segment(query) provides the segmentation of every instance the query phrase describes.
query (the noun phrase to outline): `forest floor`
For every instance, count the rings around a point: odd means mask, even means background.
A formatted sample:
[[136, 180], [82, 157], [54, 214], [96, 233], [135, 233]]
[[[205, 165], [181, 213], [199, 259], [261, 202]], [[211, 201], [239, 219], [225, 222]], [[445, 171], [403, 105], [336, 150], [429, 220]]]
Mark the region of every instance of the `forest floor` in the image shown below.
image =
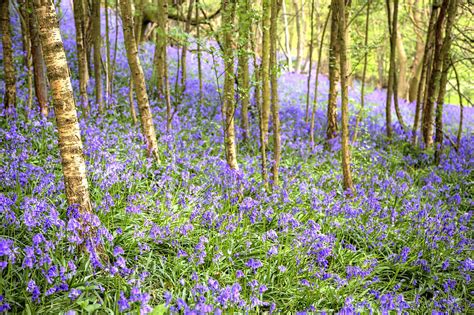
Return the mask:
[[[465, 128], [458, 153], [447, 142], [440, 166], [433, 166], [431, 153], [413, 148], [398, 124], [391, 144], [386, 141], [384, 123], [385, 91], [374, 91], [369, 94], [358, 141], [352, 145], [352, 168], [356, 191], [355, 198], [345, 199], [342, 191], [339, 140], [335, 140], [330, 151], [324, 148], [328, 80], [320, 76], [319, 102], [316, 118], [316, 146], [311, 150], [309, 143], [309, 127], [304, 121], [306, 75], [283, 73], [279, 80], [282, 132], [281, 186], [269, 193], [261, 185], [257, 114], [251, 114], [252, 134], [248, 143], [242, 142], [242, 131], [237, 131], [239, 172], [229, 171], [224, 158], [220, 103], [216, 79], [222, 81], [222, 64], [210, 49], [204, 56], [204, 102], [199, 104], [196, 55], [188, 52], [188, 78], [183, 99], [177, 105], [171, 133], [166, 132], [165, 105], [151, 97], [162, 162], [159, 166], [146, 157], [139, 125], [133, 125], [129, 112], [128, 91], [129, 73], [124, 47], [118, 46], [113, 98], [105, 116], [99, 116], [95, 108], [89, 118], [79, 112], [94, 212], [93, 216], [81, 217], [66, 205], [54, 118], [41, 119], [36, 110], [28, 113], [22, 109], [27, 100], [26, 73], [20, 71], [17, 119], [0, 119], [0, 311], [33, 313], [82, 312], [116, 313], [122, 312], [162, 314], [168, 310], [183, 312], [277, 311], [281, 312], [318, 311], [351, 313], [357, 311], [426, 313], [432, 310], [449, 313], [468, 313], [473, 307], [472, 211], [473, 207], [474, 108], [465, 108]], [[79, 92], [76, 66], [74, 24], [69, 4], [64, 4], [61, 24], [75, 91]], [[88, 243], [85, 255], [78, 227], [81, 222], [88, 222], [99, 231], [95, 242], [102, 244], [104, 253], [98, 255]], [[151, 95], [153, 90], [152, 68], [153, 44], [145, 43], [140, 52]], [[448, 135], [456, 133], [460, 107], [446, 104], [444, 119]], [[352, 131], [360, 97], [356, 83], [350, 93]], [[175, 82], [177, 50], [169, 47], [171, 88]], [[413, 120], [414, 105], [401, 102], [405, 122]], [[21, 40], [14, 41], [19, 70]], [[236, 124], [240, 125], [240, 112], [236, 112]]]

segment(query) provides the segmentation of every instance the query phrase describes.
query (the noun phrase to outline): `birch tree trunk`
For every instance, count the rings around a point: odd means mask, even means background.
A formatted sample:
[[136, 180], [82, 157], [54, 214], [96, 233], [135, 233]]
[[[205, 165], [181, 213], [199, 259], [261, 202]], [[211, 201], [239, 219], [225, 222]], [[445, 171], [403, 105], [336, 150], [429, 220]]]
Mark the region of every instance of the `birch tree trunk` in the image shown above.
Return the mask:
[[132, 75], [133, 84], [137, 100], [141, 123], [143, 132], [146, 142], [148, 156], [152, 157], [159, 163], [160, 161], [158, 152], [158, 148], [155, 129], [152, 118], [152, 114], [146, 89], [145, 79], [138, 55], [138, 51], [136, 39], [134, 32], [134, 28], [131, 3], [130, 0], [121, 0], [120, 5], [126, 52], [129, 65]]
[[39, 27], [39, 35], [48, 77], [51, 86], [52, 96], [58, 131], [58, 141], [64, 178], [67, 199], [70, 206], [74, 205], [78, 206], [80, 213], [92, 213], [92, 208], [89, 195], [87, 176], [80, 131], [68, 66], [59, 28], [59, 25], [53, 0], [33, 0], [34, 5]]

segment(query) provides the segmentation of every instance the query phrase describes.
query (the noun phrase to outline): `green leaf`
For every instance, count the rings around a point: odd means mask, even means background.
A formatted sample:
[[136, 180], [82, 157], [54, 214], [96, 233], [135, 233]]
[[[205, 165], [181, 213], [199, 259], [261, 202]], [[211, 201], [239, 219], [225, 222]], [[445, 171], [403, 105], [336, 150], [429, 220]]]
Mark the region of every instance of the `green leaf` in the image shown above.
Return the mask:
[[91, 313], [101, 308], [102, 306], [101, 304], [95, 303], [94, 304], [90, 304], [85, 307], [84, 306], [84, 310], [88, 312], [89, 313]]
[[165, 305], [167, 304], [161, 304], [157, 306], [151, 311], [150, 315], [162, 315], [167, 313], [168, 309], [169, 308]]

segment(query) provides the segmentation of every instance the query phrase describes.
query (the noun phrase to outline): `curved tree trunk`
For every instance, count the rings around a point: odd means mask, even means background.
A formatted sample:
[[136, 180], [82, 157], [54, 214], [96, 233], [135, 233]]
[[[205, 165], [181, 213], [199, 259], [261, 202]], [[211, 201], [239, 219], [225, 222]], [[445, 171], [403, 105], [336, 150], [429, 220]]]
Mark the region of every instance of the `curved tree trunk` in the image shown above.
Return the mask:
[[85, 9], [83, 0], [77, 0], [73, 1], [74, 11], [74, 16], [76, 31], [76, 42], [78, 58], [79, 80], [80, 96], [80, 100], [81, 106], [87, 114], [89, 106], [88, 105], [88, 99], [87, 88], [89, 77], [87, 62], [87, 54], [85, 40], [85, 36], [86, 28], [84, 16], [85, 16]]
[[58, 131], [59, 145], [67, 199], [70, 206], [74, 205], [78, 206], [80, 213], [92, 213], [92, 208], [89, 195], [87, 176], [80, 131], [68, 66], [59, 28], [55, 7], [53, 1], [37, 0], [33, 0], [34, 5], [39, 27], [39, 35], [52, 92], [52, 96]]
[[125, 45], [128, 61], [132, 75], [132, 79], [138, 105], [143, 132], [146, 142], [148, 156], [152, 156], [158, 163], [160, 162], [158, 152], [157, 140], [147, 93], [144, 74], [139, 60], [137, 44], [134, 32], [131, 2], [128, 0], [121, 0], [120, 5]]
[[235, 2], [231, 0], [222, 0], [223, 20], [223, 35], [224, 41], [223, 46], [225, 74], [224, 85], [224, 96], [222, 109], [224, 120], [223, 126], [224, 128], [224, 137], [225, 153], [228, 166], [232, 169], [237, 170], [239, 169], [237, 158], [235, 132], [234, 119], [235, 105], [234, 72], [234, 54], [232, 46], [233, 46], [233, 27], [235, 16]]
[[12, 114], [14, 109], [16, 106], [16, 77], [14, 65], [13, 60], [13, 54], [11, 32], [10, 15], [9, 4], [9, 0], [0, 0], [0, 34], [2, 37], [3, 59], [4, 69], [5, 74], [4, 77], [5, 84], [4, 103], [4, 107], [7, 115]]

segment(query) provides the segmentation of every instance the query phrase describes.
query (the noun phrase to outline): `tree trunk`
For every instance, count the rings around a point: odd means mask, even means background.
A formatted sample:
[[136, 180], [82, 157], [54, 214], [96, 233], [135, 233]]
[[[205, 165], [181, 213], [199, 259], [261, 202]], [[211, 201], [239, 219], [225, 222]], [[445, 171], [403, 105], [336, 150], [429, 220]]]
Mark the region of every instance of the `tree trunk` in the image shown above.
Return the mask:
[[288, 20], [287, 12], [286, 7], [286, 1], [282, 1], [282, 12], [284, 24], [285, 40], [285, 45], [287, 60], [288, 71], [291, 72], [293, 71], [293, 66], [292, 53], [290, 45], [290, 38]]
[[365, 106], [365, 85], [366, 77], [368, 62], [368, 57], [369, 49], [368, 45], [369, 31], [369, 26], [370, 8], [371, 0], [367, 1], [366, 12], [365, 30], [364, 41], [364, 50], [365, 48], [363, 71], [361, 81], [360, 100], [360, 104], [361, 108], [357, 114], [353, 137], [352, 142], [356, 142], [358, 129], [361, 118], [361, 116]]
[[110, 104], [110, 99], [112, 95], [111, 92], [111, 82], [112, 78], [111, 77], [112, 73], [111, 66], [111, 54], [110, 50], [109, 29], [109, 14], [108, 1], [106, 0], [104, 1], [105, 21], [105, 35], [106, 47], [105, 78], [105, 89], [106, 103], [106, 107], [109, 108]]
[[422, 62], [424, 50], [424, 42], [421, 30], [422, 27], [420, 9], [418, 4], [418, 0], [414, 0], [414, 2], [409, 4], [411, 7], [410, 14], [412, 18], [414, 29], [416, 36], [416, 42], [415, 55], [412, 64], [411, 63], [410, 77], [408, 85], [408, 99], [411, 103], [416, 100], [416, 98], [422, 65]]
[[463, 97], [461, 93], [461, 86], [458, 73], [454, 64], [453, 65], [453, 69], [455, 76], [457, 86], [458, 98], [459, 96], [460, 109], [459, 126], [458, 125], [457, 135], [456, 148], [459, 152], [460, 146], [463, 123], [463, 114], [464, 108], [462, 99]]
[[25, 70], [27, 68], [27, 83], [28, 95], [27, 108], [29, 112], [32, 108], [33, 96], [33, 69], [31, 51], [31, 33], [29, 29], [29, 13], [28, 4], [26, 0], [18, 1], [20, 21], [21, 21], [21, 26], [23, 45], [24, 57], [23, 61]]
[[121, 0], [120, 4], [125, 45], [128, 61], [132, 75], [132, 79], [137, 100], [143, 132], [146, 142], [148, 155], [154, 158], [156, 162], [160, 162], [158, 150], [157, 140], [147, 93], [144, 74], [139, 60], [137, 44], [134, 32], [132, 9], [130, 0]]
[[438, 8], [438, 6], [433, 5], [431, 10], [429, 23], [426, 38], [422, 63], [421, 72], [418, 84], [416, 101], [416, 105], [415, 114], [412, 132], [412, 138], [411, 140], [413, 145], [416, 145], [417, 141], [417, 134], [421, 121], [421, 113], [423, 108], [424, 100], [424, 94], [425, 82], [429, 79], [425, 78], [428, 76], [429, 69], [431, 66], [432, 58], [431, 53], [432, 47], [432, 43]]
[[268, 177], [266, 167], [266, 149], [268, 141], [267, 135], [268, 135], [269, 122], [270, 102], [271, 93], [270, 88], [270, 73], [269, 69], [270, 55], [270, 36], [269, 32], [270, 24], [270, 0], [262, 0], [262, 7], [263, 12], [262, 21], [262, 42], [261, 65], [260, 77], [262, 82], [262, 104], [260, 113], [261, 119], [260, 125], [261, 133], [262, 174], [264, 185], [267, 188]]
[[81, 106], [87, 115], [89, 107], [88, 100], [87, 88], [89, 76], [87, 63], [87, 53], [86, 49], [85, 36], [86, 28], [84, 16], [85, 16], [84, 0], [77, 0], [73, 2], [74, 10], [74, 15], [76, 31], [76, 42], [78, 59], [79, 81]]
[[[199, 86], [199, 105], [201, 106], [203, 102], [203, 87], [202, 66], [202, 59], [201, 46], [200, 25], [198, 24], [196, 25], [197, 53], [198, 72]], [[199, 9], [200, 7], [199, 0], [195, 0], [195, 19], [199, 21]]]
[[158, 96], [161, 97], [165, 95], [165, 87], [163, 79], [164, 77], [164, 72], [166, 65], [165, 58], [164, 60], [167, 43], [166, 32], [167, 24], [167, 20], [168, 2], [165, 0], [158, 0], [158, 16], [157, 23], [156, 38], [154, 58], [154, 62], [156, 69], [156, 80]]
[[442, 48], [443, 44], [443, 25], [445, 24], [445, 20], [450, 0], [443, 0], [435, 27], [434, 41], [434, 49], [433, 62], [430, 75], [428, 76], [429, 80], [427, 85], [426, 102], [423, 109], [422, 124], [422, 134], [425, 147], [428, 148], [433, 144], [433, 110], [435, 101], [439, 91], [442, 67], [445, 53]]
[[222, 109], [224, 120], [223, 126], [224, 130], [224, 137], [225, 153], [228, 166], [232, 169], [237, 170], [239, 169], [237, 158], [235, 132], [234, 120], [235, 104], [235, 95], [233, 71], [234, 67], [233, 37], [235, 13], [235, 2], [231, 0], [222, 0], [222, 6], [223, 14], [222, 18], [223, 26], [223, 37], [224, 41], [223, 46], [225, 72], [224, 85], [224, 96]]
[[36, 17], [33, 13], [33, 6], [30, 0], [29, 3], [29, 9], [30, 15], [29, 20], [29, 24], [31, 39], [31, 45], [33, 65], [34, 76], [35, 92], [39, 107], [40, 113], [45, 117], [47, 117], [49, 112], [48, 103], [48, 91], [46, 73], [46, 68], [43, 56], [38, 29], [38, 25], [36, 19]]
[[53, 102], [57, 125], [59, 142], [58, 142], [64, 176], [65, 187], [67, 200], [70, 206], [76, 205], [81, 214], [92, 213], [92, 208], [89, 195], [87, 176], [80, 131], [68, 66], [59, 28], [55, 7], [53, 1], [33, 0], [34, 5], [39, 27], [39, 35], [48, 76], [51, 86]]
[[300, 7], [300, 5], [299, 0], [293, 0], [293, 4], [295, 13], [296, 28], [297, 42], [297, 54], [295, 68], [295, 72], [299, 74], [302, 70], [304, 47], [303, 21], [302, 22], [303, 14], [303, 9], [302, 5], [303, 3], [302, 2]]
[[[351, 53], [350, 47], [351, 39], [351, 34], [349, 29], [348, 26], [345, 30], [345, 37], [347, 52], [346, 51], [347, 69], [347, 82], [348, 86], [352, 86], [352, 79], [351, 68], [352, 70]], [[352, 4], [352, 0], [345, 0], [345, 20], [346, 22], [350, 21], [350, 9]]]
[[390, 37], [390, 58], [388, 78], [388, 84], [386, 96], [386, 134], [389, 141], [392, 137], [392, 120], [391, 105], [393, 94], [393, 87], [395, 86], [394, 82], [395, 64], [395, 44], [396, 46], [395, 40], [394, 33], [392, 29], [392, 17], [390, 5], [390, 0], [386, 0], [387, 17], [389, 33]]
[[135, 107], [134, 103], [133, 90], [133, 86], [132, 79], [130, 79], [129, 82], [129, 100], [130, 112], [132, 119], [133, 124], [136, 125], [137, 123], [137, 119]]
[[344, 0], [332, 0], [336, 3], [333, 7], [333, 14], [338, 16], [338, 23], [339, 21], [338, 31], [340, 46], [340, 72], [341, 82], [341, 108], [342, 118], [341, 127], [342, 131], [341, 138], [342, 162], [343, 180], [343, 185], [344, 191], [349, 195], [354, 195], [354, 190], [351, 173], [350, 164], [350, 154], [349, 131], [348, 94], [347, 69], [347, 63], [346, 30], [347, 26], [345, 20], [346, 16], [345, 11], [345, 4]]
[[407, 100], [408, 98], [408, 94], [409, 86], [407, 76], [407, 58], [402, 38], [399, 32], [397, 30], [396, 44], [398, 60], [399, 69], [398, 70], [398, 83], [397, 87], [398, 91], [398, 97]]
[[331, 16], [331, 7], [328, 12], [322, 32], [320, 42], [318, 56], [316, 72], [315, 77], [315, 84], [314, 93], [313, 106], [311, 115], [310, 134], [310, 138], [311, 148], [314, 149], [314, 132], [315, 118], [318, 101], [317, 96], [318, 98], [318, 90], [319, 76], [321, 65], [322, 54], [324, 39], [328, 23]]
[[274, 143], [273, 148], [272, 179], [272, 186], [276, 188], [279, 184], [279, 168], [281, 157], [281, 144], [280, 123], [279, 110], [278, 87], [278, 82], [277, 77], [278, 73], [277, 54], [277, 39], [278, 17], [280, 5], [282, 0], [271, 0], [271, 12], [270, 35], [270, 60], [271, 82], [271, 103], [272, 111], [273, 133], [273, 139]]
[[16, 77], [13, 58], [10, 17], [9, 0], [0, 0], [0, 34], [2, 38], [3, 57], [5, 89], [4, 98], [4, 106], [6, 115], [12, 115], [16, 106]]
[[[397, 33], [398, 25], [398, 0], [394, 0], [393, 15], [391, 20], [392, 24], [391, 31], [391, 67], [394, 67], [391, 71], [392, 75], [393, 91], [394, 105], [397, 117], [402, 129], [404, 133], [406, 129], [404, 122], [399, 106], [399, 97], [398, 99], [399, 91], [398, 93], [399, 81], [397, 71], [397, 65], [395, 57], [396, 55], [397, 44], [398, 32]], [[405, 64], [403, 72], [406, 72], [406, 60]], [[386, 5], [389, 5], [388, 1]], [[406, 77], [406, 74], [403, 76]]]
[[119, 10], [118, 1], [115, 1], [115, 15], [114, 13], [115, 19], [115, 30], [114, 49], [114, 53], [113, 58], [111, 63], [111, 67], [110, 82], [111, 86], [110, 91], [111, 95], [114, 95], [114, 87], [115, 87], [113, 78], [114, 78], [115, 69], [117, 53], [118, 35], [119, 31], [118, 30], [118, 18], [119, 20], [118, 14]]
[[338, 39], [338, 15], [337, 0], [331, 2], [331, 11], [332, 9], [331, 18], [330, 43], [329, 54], [329, 95], [327, 111], [327, 140], [330, 140], [336, 137], [338, 127], [337, 126], [337, 87], [339, 79], [339, 68], [338, 64], [340, 51], [340, 43]]
[[[186, 89], [187, 71], [187, 55], [188, 41], [189, 40], [185, 39], [182, 49], [181, 77], [181, 90], [183, 94], [185, 90]], [[187, 13], [185, 27], [185, 33], [189, 35], [191, 28], [191, 24], [192, 14], [194, 6], [194, 0], [190, 0]]]
[[92, 7], [93, 13], [92, 20], [93, 26], [93, 34], [94, 62], [95, 94], [96, 92], [96, 103], [101, 114], [104, 112], [104, 108], [102, 91], [102, 87], [101, 60], [101, 30], [100, 1], [93, 1]]
[[314, 17], [315, 5], [314, 0], [311, 1], [310, 20], [310, 40], [308, 57], [309, 61], [309, 69], [307, 79], [307, 89], [306, 98], [305, 119], [305, 123], [307, 123], [309, 118], [309, 114], [310, 94], [310, 87], [312, 67], [313, 65], [312, 61], [313, 57], [314, 35]]
[[238, 55], [239, 87], [239, 93], [242, 107], [241, 112], [242, 118], [241, 125], [243, 133], [243, 140], [247, 142], [249, 135], [249, 129], [248, 110], [250, 103], [250, 89], [249, 66], [249, 60], [248, 56], [251, 21], [249, 16], [250, 6], [249, 0], [241, 0], [239, 7], [239, 44]]
[[441, 49], [441, 57], [443, 61], [440, 82], [439, 92], [437, 98], [436, 116], [435, 151], [435, 163], [439, 164], [443, 148], [443, 124], [442, 119], [444, 99], [446, 92], [446, 86], [448, 79], [448, 73], [451, 65], [449, 55], [449, 53], [452, 41], [452, 28], [455, 20], [458, 0], [450, 0], [448, 5], [447, 20], [445, 27], [445, 31], [443, 43]]
[[144, 0], [134, 0], [132, 4], [132, 9], [134, 25], [134, 30], [135, 40], [137, 44], [137, 50], [140, 46], [141, 41], [142, 43], [143, 27], [143, 18], [144, 8], [143, 1], [146, 1]]
[[377, 72], [378, 76], [377, 83], [377, 88], [382, 90], [385, 86], [384, 73], [384, 55], [385, 49], [382, 42], [382, 45], [378, 47], [377, 54]]

